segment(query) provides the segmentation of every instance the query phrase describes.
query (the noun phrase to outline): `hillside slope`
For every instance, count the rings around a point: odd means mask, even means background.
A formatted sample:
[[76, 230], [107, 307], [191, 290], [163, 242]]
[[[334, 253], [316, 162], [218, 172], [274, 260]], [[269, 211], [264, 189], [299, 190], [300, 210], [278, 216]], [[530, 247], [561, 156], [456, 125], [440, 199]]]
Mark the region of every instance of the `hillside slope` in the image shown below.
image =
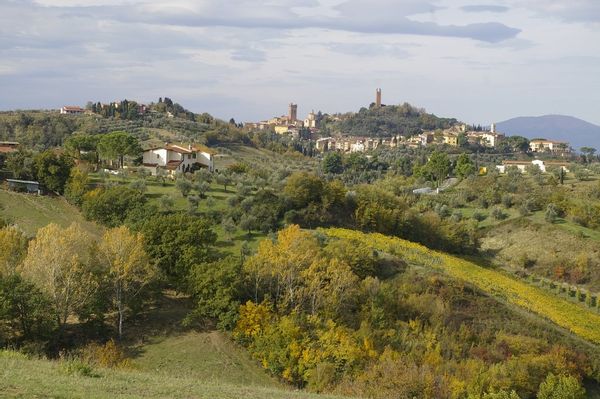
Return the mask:
[[78, 209], [66, 202], [65, 198], [59, 198], [47, 196], [40, 196], [11, 192], [0, 188], [0, 216], [16, 226], [28, 236], [33, 237], [36, 233], [38, 229], [51, 223], [55, 223], [63, 227], [68, 227], [71, 223], [76, 222], [82, 225], [84, 229], [94, 236], [101, 235], [102, 228], [94, 223], [86, 221]]
[[600, 344], [600, 315], [593, 311], [561, 297], [551, 292], [521, 281], [495, 270], [482, 267], [466, 260], [437, 251], [431, 250], [421, 245], [397, 238], [376, 233], [368, 234], [350, 230], [331, 228], [322, 231], [328, 236], [358, 240], [374, 248], [400, 257], [410, 264], [414, 264], [429, 268], [440, 270], [452, 277], [472, 284], [484, 292], [528, 311], [539, 315], [551, 321], [557, 325], [590, 342]]
[[61, 362], [31, 359], [11, 351], [0, 351], [0, 390], [2, 398], [43, 397], [66, 398], [193, 398], [221, 399], [298, 398], [328, 398], [328, 396], [322, 396], [288, 390], [218, 383], [187, 376], [176, 377], [162, 374], [130, 370], [120, 370], [100, 369], [94, 370], [91, 376], [80, 375], [67, 372], [65, 364]]
[[536, 117], [519, 117], [504, 121], [497, 124], [497, 130], [508, 135], [518, 135], [526, 137], [530, 139], [537, 138], [545, 138], [569, 142], [572, 147], [577, 150], [584, 146], [592, 147], [600, 149], [600, 126], [596, 125], [574, 117], [561, 115], [547, 115]]

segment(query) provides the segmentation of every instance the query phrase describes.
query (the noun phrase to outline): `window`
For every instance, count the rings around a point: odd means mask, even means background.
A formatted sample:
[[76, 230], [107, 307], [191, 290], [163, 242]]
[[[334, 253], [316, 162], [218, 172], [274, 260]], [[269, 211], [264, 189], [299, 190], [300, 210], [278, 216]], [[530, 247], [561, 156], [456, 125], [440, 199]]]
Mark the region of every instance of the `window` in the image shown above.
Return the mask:
[[193, 159], [196, 159], [197, 158], [197, 154], [195, 153], [193, 153], [192, 157], [193, 155]]
[[158, 154], [156, 154], [156, 158], [159, 159], [160, 159], [160, 155]]
[[188, 154], [188, 160], [192, 159], [191, 158], [191, 154]]

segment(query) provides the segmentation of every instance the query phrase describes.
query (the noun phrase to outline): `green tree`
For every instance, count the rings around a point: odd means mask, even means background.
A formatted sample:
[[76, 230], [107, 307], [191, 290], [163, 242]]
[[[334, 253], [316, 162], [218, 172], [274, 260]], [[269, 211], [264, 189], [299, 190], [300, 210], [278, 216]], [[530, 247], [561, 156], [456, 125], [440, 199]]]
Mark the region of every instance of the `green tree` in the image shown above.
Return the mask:
[[6, 159], [5, 164], [6, 169], [12, 172], [13, 177], [17, 179], [35, 179], [34, 160], [34, 156], [29, 152], [20, 150], [9, 154]]
[[589, 164], [592, 160], [595, 153], [596, 153], [596, 149], [591, 147], [590, 147], [585, 146], [580, 148], [580, 151], [584, 154], [585, 162]]
[[82, 210], [85, 217], [89, 220], [97, 221], [102, 224], [109, 227], [115, 227], [121, 225], [126, 219], [128, 214], [137, 208], [141, 207], [145, 204], [146, 198], [144, 194], [125, 186], [118, 186], [102, 189], [96, 189], [91, 191], [84, 195]]
[[434, 151], [431, 155], [428, 161], [425, 165], [423, 170], [426, 176], [432, 181], [436, 183], [436, 187], [440, 187], [440, 186], [449, 174], [451, 165], [447, 154], [443, 152], [438, 151]]
[[56, 321], [52, 307], [49, 298], [36, 287], [35, 285], [25, 281], [17, 274], [4, 277], [0, 276], [0, 323], [8, 325], [13, 333], [11, 338], [25, 340], [43, 340], [49, 338], [56, 326]]
[[503, 145], [506, 146], [509, 151], [520, 152], [525, 152], [529, 151], [529, 141], [527, 138], [520, 136], [509, 136], [503, 141]]
[[62, 194], [63, 194], [67, 181], [70, 175], [70, 171], [74, 164], [71, 158], [64, 154], [59, 155], [52, 151], [47, 150], [39, 154], [34, 157], [34, 167], [35, 175], [38, 181], [49, 190]]
[[225, 232], [228, 241], [231, 241], [233, 236], [237, 230], [237, 228], [232, 218], [225, 218], [227, 219], [223, 219], [222, 223], [221, 223], [223, 231]]
[[239, 225], [240, 229], [246, 231], [249, 236], [253, 230], [257, 229], [258, 221], [256, 217], [252, 215], [246, 214], [245, 214], [240, 218]]
[[78, 159], [82, 159], [82, 152], [96, 152], [98, 143], [98, 136], [94, 136], [83, 134], [74, 134], [65, 140], [64, 145], [65, 148], [70, 154]]
[[361, 280], [369, 276], [376, 276], [378, 269], [378, 260], [377, 253], [375, 252], [365, 244], [359, 241], [343, 240], [336, 240], [329, 242], [325, 249], [325, 253], [332, 259], [338, 259], [349, 265], [353, 273], [357, 275]]
[[118, 159], [119, 163], [119, 168], [123, 168], [124, 164], [124, 156], [138, 156], [142, 151], [137, 139], [126, 132], [116, 131], [102, 136], [97, 145], [98, 151], [101, 156], [107, 159]]
[[226, 173], [219, 173], [216, 178], [217, 183], [224, 186], [224, 191], [228, 192], [227, 191], [227, 187], [232, 184], [232, 180], [230, 175]]
[[189, 271], [194, 265], [205, 262], [209, 262], [213, 260], [212, 250], [217, 238], [216, 233], [212, 230], [212, 226], [206, 219], [186, 214], [167, 214], [159, 215], [145, 221], [141, 227], [140, 231], [143, 235], [147, 253], [164, 274], [175, 286], [183, 292], [188, 288], [186, 283]]
[[463, 179], [475, 173], [475, 167], [469, 156], [465, 152], [458, 157], [456, 164], [455, 171], [457, 177]]
[[195, 308], [190, 316], [188, 316], [188, 321], [196, 319], [203, 320], [207, 319], [218, 320], [218, 328], [231, 329], [235, 324], [240, 304], [239, 300], [241, 295], [242, 279], [242, 272], [240, 259], [230, 256], [218, 261], [207, 263], [200, 263], [192, 267], [190, 274], [189, 283], [192, 296], [195, 303]]
[[564, 375], [557, 376], [551, 373], [550, 373], [541, 384], [537, 396], [538, 399], [584, 399], [586, 396], [586, 392], [575, 377]]
[[329, 152], [323, 159], [322, 163], [324, 172], [334, 174], [338, 174], [343, 172], [343, 162], [342, 155], [337, 152]]
[[324, 185], [323, 181], [317, 176], [313, 174], [305, 172], [298, 172], [291, 175], [288, 179], [284, 188], [283, 193], [293, 205], [295, 209], [305, 208], [312, 203], [320, 203], [323, 195]]
[[167, 212], [171, 211], [173, 209], [174, 205], [174, 200], [172, 196], [171, 195], [167, 195], [165, 194], [160, 197], [158, 201], [159, 201], [159, 205], [161, 210]]
[[192, 183], [186, 179], [182, 177], [180, 177], [176, 182], [176, 186], [177, 188], [181, 193], [183, 197], [187, 197], [191, 191], [192, 189]]

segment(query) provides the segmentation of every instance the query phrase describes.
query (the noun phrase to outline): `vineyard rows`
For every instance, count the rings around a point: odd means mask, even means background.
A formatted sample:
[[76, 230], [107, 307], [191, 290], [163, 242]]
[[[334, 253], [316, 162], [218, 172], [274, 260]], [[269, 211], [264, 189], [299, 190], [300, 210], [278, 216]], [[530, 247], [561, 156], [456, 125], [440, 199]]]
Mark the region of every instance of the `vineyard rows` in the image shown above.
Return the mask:
[[408, 263], [440, 270], [450, 276], [472, 284], [488, 294], [498, 297], [544, 317], [575, 334], [592, 342], [600, 345], [600, 315], [543, 289], [528, 284], [494, 270], [485, 268], [468, 261], [440, 252], [429, 249], [421, 245], [394, 237], [390, 237], [376, 233], [369, 234], [345, 229], [332, 228], [321, 230], [328, 236], [343, 239], [356, 240], [367, 244], [375, 249], [400, 257]]

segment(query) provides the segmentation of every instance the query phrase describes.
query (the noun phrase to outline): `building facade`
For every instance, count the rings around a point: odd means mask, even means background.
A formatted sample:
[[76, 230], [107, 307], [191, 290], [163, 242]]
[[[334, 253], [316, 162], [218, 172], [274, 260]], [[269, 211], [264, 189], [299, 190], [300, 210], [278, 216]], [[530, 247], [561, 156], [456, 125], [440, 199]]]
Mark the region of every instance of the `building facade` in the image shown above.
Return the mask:
[[166, 143], [164, 146], [148, 149], [143, 152], [143, 167], [150, 171], [153, 175], [157, 175], [160, 169], [164, 170], [169, 174], [190, 172], [197, 169], [204, 168], [208, 168], [210, 172], [214, 171], [214, 156], [215, 152], [204, 146], [192, 145], [185, 146]]

